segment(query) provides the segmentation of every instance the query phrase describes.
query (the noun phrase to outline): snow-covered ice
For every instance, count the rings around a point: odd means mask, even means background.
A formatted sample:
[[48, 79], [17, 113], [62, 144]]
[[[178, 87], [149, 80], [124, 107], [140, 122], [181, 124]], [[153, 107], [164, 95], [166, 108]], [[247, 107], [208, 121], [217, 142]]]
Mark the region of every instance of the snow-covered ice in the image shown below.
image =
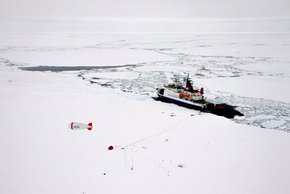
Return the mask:
[[[45, 193], [266, 193], [289, 193], [290, 167], [290, 112], [289, 75], [290, 60], [288, 53], [290, 46], [290, 35], [286, 33], [274, 34], [128, 34], [74, 33], [2, 33], [0, 37], [0, 116], [1, 120], [0, 141], [0, 193], [22, 194]], [[204, 87], [206, 97], [214, 102], [225, 102], [236, 106], [245, 116], [241, 118], [228, 119], [207, 113], [200, 112], [153, 100], [149, 95], [154, 92], [156, 87], [177, 80], [181, 81], [188, 73], [197, 87]], [[94, 127], [92, 131], [74, 131], [67, 128], [68, 123], [73, 121], [86, 123], [93, 122]], [[52, 68], [63, 67], [62, 71], [24, 71], [19, 68], [43, 66]], [[66, 71], [65, 67], [81, 67], [74, 71]], [[108, 150], [108, 146], [114, 146], [114, 150]]]
[[262, 127], [267, 128], [277, 128], [286, 124], [286, 121], [284, 120], [273, 120], [269, 121], [266, 121], [262, 123], [261, 124]]

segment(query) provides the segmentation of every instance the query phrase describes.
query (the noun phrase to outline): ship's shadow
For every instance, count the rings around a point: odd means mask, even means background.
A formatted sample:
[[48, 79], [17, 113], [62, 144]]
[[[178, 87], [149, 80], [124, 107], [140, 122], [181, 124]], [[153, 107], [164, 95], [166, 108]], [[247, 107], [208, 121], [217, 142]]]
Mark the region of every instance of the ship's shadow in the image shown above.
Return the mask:
[[236, 111], [236, 106], [229, 105], [225, 103], [221, 103], [223, 104], [215, 104], [213, 108], [207, 111], [208, 112], [209, 112], [216, 115], [223, 116], [230, 119], [235, 117], [236, 116], [245, 116], [242, 113], [237, 110]]

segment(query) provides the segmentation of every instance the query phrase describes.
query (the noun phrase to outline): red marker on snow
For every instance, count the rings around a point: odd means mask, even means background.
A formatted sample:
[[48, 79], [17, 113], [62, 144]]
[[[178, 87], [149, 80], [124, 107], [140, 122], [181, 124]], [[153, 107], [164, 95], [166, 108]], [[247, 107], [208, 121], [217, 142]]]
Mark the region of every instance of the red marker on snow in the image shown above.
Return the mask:
[[73, 130], [80, 130], [85, 129], [92, 130], [93, 126], [92, 127], [92, 123], [85, 124], [76, 122], [72, 122], [69, 124], [69, 128]]
[[112, 145], [108, 147], [108, 150], [113, 150], [114, 148]]

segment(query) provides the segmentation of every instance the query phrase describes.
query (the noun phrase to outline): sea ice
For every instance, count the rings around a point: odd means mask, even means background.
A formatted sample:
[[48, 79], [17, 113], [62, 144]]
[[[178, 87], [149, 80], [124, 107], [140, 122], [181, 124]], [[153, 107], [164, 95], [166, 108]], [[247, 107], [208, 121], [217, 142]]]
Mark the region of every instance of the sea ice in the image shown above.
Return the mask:
[[286, 124], [286, 121], [284, 120], [271, 120], [263, 122], [261, 124], [262, 127], [270, 129], [274, 129], [282, 126]]

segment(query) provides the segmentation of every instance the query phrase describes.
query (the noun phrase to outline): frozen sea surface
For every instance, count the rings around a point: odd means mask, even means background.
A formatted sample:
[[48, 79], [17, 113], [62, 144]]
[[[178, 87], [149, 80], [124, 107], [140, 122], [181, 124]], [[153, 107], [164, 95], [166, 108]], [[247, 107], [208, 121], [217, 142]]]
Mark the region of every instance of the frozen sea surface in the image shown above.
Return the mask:
[[[289, 126], [289, 56], [290, 34], [112, 34], [90, 33], [0, 33], [0, 116], [1, 120], [0, 139], [0, 193], [12, 194], [67, 193], [77, 194], [84, 193], [164, 193], [168, 194], [187, 193], [223, 193], [227, 194], [238, 193], [290, 193], [290, 139]], [[246, 116], [230, 119], [153, 100], [150, 96], [156, 92], [155, 88], [176, 80], [181, 81], [189, 73], [196, 87], [204, 87], [207, 99], [214, 102], [225, 102], [236, 106]], [[93, 122], [93, 130], [72, 130], [68, 128], [68, 122]], [[111, 145], [114, 149], [108, 150]]]
[[246, 116], [242, 118], [233, 118], [235, 122], [267, 128], [290, 131], [290, 91], [287, 86], [290, 82], [290, 60], [289, 56], [290, 44], [290, 35], [286, 33], [270, 33], [196, 34], [112, 34], [90, 33], [29, 33], [25, 34], [13, 33], [1, 33], [0, 62], [1, 68], [6, 68], [45, 72], [50, 71], [66, 75], [70, 74], [89, 83], [111, 88], [131, 95], [142, 96], [148, 96], [153, 93], [157, 87], [176, 81], [182, 81], [188, 73], [196, 86], [205, 88], [205, 96], [211, 101], [218, 103], [225, 102], [234, 106]]

